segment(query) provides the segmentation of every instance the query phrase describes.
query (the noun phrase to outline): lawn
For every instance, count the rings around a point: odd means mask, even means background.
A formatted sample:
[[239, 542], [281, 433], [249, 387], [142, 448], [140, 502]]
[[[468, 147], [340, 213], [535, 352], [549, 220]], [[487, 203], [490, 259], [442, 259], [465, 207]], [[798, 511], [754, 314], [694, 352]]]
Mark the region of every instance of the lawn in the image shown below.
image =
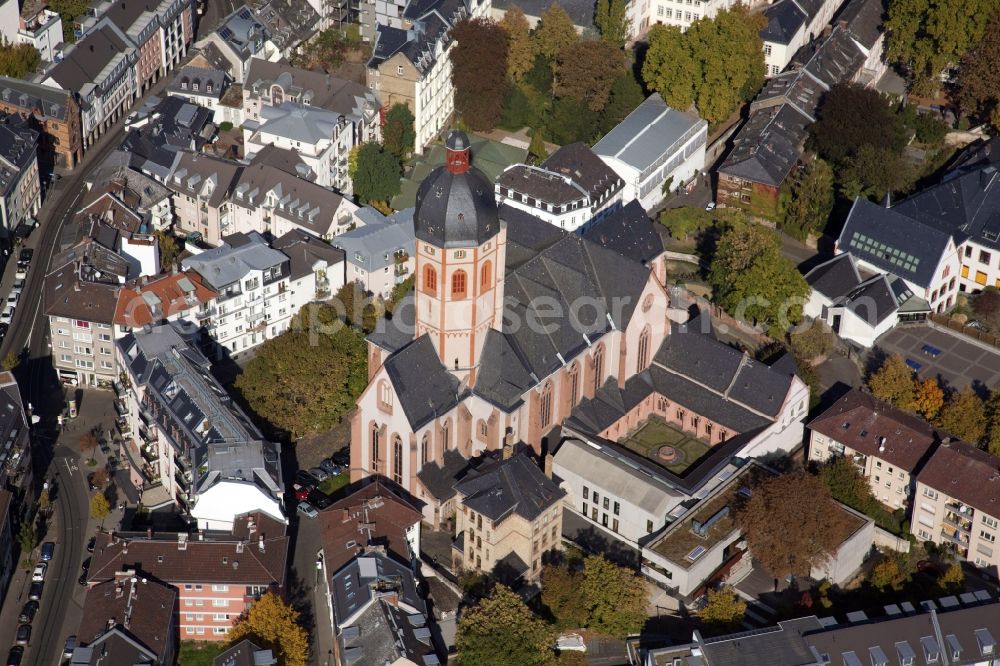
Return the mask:
[[[631, 435], [619, 443], [635, 452], [640, 454], [661, 465], [674, 474], [681, 474], [708, 451], [710, 447], [706, 444], [659, 418], [654, 416], [649, 418], [647, 422]], [[675, 463], [667, 465], [658, 459], [657, 452], [660, 447], [667, 444], [671, 445], [681, 453], [682, 457]]]
[[319, 485], [319, 489], [327, 495], [331, 495], [348, 484], [349, 482], [349, 474], [344, 472], [339, 475], [329, 477]]
[[186, 666], [213, 666], [213, 662], [214, 658], [223, 652], [227, 645], [227, 642], [185, 641], [181, 641], [180, 644], [177, 663]]

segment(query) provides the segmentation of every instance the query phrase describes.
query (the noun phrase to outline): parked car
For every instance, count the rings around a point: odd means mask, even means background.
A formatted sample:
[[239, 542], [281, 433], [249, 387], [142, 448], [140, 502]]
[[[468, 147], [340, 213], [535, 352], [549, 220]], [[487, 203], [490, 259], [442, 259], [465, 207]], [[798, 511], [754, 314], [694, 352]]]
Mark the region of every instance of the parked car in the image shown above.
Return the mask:
[[0, 323], [0, 339], [4, 338], [6, 335], [9, 329], [9, 323]]
[[29, 589], [29, 600], [39, 601], [42, 594], [43, 586], [43, 582], [33, 582]]
[[32, 581], [37, 582], [44, 581], [45, 576], [48, 565], [44, 561], [35, 566], [32, 576]]
[[31, 634], [31, 625], [27, 624], [21, 624], [17, 629], [15, 641], [18, 645], [26, 645], [29, 643]]
[[319, 467], [313, 467], [315, 468], [310, 468], [309, 473], [317, 479], [320, 484], [331, 476]]
[[349, 448], [344, 448], [334, 453], [330, 458], [333, 462], [342, 467], [350, 467], [350, 453]]
[[24, 647], [20, 646], [14, 646], [9, 651], [6, 663], [7, 666], [20, 666], [24, 653]]
[[710, 212], [714, 210], [716, 207], [716, 203], [713, 201], [711, 201], [706, 205], [705, 210]]
[[341, 472], [341, 468], [334, 462], [332, 458], [328, 458], [319, 463], [319, 468], [328, 474], [332, 476], [338, 476]]
[[18, 264], [15, 275], [16, 279], [22, 279], [22, 280], [26, 278], [27, 270], [27, 266], [25, 265]]
[[11, 323], [14, 311], [14, 308], [8, 305], [3, 311], [0, 315], [0, 323], [5, 323], [9, 325]]
[[319, 484], [319, 480], [308, 471], [304, 470], [297, 470], [294, 480], [297, 484], [310, 488], [317, 486]]
[[315, 489], [309, 493], [307, 500], [309, 504], [318, 510], [322, 510], [331, 505], [333, 501], [330, 497], [318, 489]]
[[89, 538], [86, 549], [88, 553], [93, 553], [95, 549], [96, 543], [96, 536]]
[[41, 553], [41, 561], [46, 562], [51, 561], [54, 555], [55, 544], [52, 542], [46, 542], [42, 544]]
[[77, 638], [74, 634], [67, 637], [64, 646], [63, 658], [68, 658], [72, 657], [72, 654], [77, 645]]
[[306, 499], [309, 495], [311, 488], [303, 486], [297, 483], [293, 483], [293, 490], [294, 496], [296, 501], [301, 501]]
[[303, 514], [306, 518], [313, 519], [318, 516], [318, 511], [306, 501], [303, 501], [298, 504], [298, 512]]
[[7, 304], [12, 307], [15, 307], [19, 299], [20, 292], [12, 292], [7, 296]]
[[29, 265], [32, 260], [33, 256], [34, 250], [30, 248], [25, 248], [20, 251], [18, 259], [18, 265], [24, 264], [25, 265]]
[[18, 618], [18, 622], [23, 624], [25, 623], [30, 624], [33, 620], [39, 608], [39, 603], [36, 601], [28, 601], [23, 607], [21, 612]]

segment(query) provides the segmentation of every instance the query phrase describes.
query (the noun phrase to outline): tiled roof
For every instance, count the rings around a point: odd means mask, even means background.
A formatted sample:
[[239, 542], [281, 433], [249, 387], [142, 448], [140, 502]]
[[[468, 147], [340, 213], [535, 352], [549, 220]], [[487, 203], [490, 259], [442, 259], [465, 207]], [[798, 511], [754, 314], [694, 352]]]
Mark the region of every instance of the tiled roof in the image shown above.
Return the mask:
[[810, 287], [830, 300], [834, 300], [849, 293], [862, 283], [862, 280], [852, 256], [848, 251], [834, 257], [816, 266], [805, 275], [805, 279]]
[[137, 282], [120, 290], [114, 318], [114, 324], [134, 328], [139, 328], [148, 324], [155, 324], [172, 316], [189, 310], [193, 310], [215, 298], [218, 294], [206, 286], [196, 272], [187, 271], [161, 277], [145, 284]]
[[174, 647], [169, 643], [178, 593], [174, 588], [143, 576], [140, 571], [133, 576], [119, 575], [88, 589], [84, 603], [83, 616], [77, 634], [82, 645], [92, 643], [112, 628], [117, 628], [125, 634], [135, 639], [142, 645], [161, 658]]
[[918, 481], [956, 500], [994, 517], [1000, 517], [1000, 458], [969, 444], [960, 441], [942, 442], [918, 476]]

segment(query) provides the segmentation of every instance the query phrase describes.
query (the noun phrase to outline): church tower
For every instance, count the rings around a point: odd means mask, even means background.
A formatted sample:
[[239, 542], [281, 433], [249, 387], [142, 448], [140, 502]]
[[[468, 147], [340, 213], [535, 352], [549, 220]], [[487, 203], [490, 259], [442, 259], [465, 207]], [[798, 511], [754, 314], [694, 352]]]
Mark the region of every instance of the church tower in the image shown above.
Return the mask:
[[415, 239], [415, 336], [429, 334], [442, 363], [457, 376], [474, 383], [484, 340], [489, 329], [502, 327], [503, 296], [506, 232], [500, 222], [491, 184], [481, 172], [470, 165], [469, 138], [463, 132], [451, 131], [446, 142], [446, 164], [438, 168], [422, 182], [417, 194], [414, 216]]

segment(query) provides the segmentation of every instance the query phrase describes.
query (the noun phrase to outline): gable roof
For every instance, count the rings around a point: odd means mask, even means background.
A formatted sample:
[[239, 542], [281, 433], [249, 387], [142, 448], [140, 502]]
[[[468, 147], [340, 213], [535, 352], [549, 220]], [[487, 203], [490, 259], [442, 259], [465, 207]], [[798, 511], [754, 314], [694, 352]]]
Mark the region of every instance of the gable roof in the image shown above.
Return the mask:
[[647, 266], [664, 253], [663, 239], [657, 229], [657, 225], [653, 222], [637, 200], [632, 200], [626, 205], [615, 209], [588, 227], [583, 233], [584, 238], [614, 251], [627, 258]]
[[141, 280], [120, 290], [113, 321], [116, 325], [136, 328], [157, 323], [174, 315], [193, 310], [215, 298], [218, 294], [206, 286], [198, 275], [192, 271], [163, 276], [145, 284]]
[[[83, 615], [78, 631], [79, 640], [83, 644], [91, 644], [114, 628], [162, 660], [171, 649], [172, 626], [178, 593], [174, 588], [138, 575], [129, 577], [119, 575], [114, 579], [96, 585], [87, 590], [83, 608]], [[118, 658], [124, 656], [118, 652]]]
[[848, 251], [834, 257], [816, 266], [805, 275], [805, 280], [810, 287], [827, 298], [833, 300], [846, 295], [861, 284], [862, 280], [853, 257]]
[[1000, 517], [1000, 458], [967, 443], [959, 441], [944, 441], [936, 450], [917, 477], [919, 482], [991, 516]]
[[794, 0], [782, 0], [764, 9], [763, 14], [768, 24], [759, 31], [760, 38], [766, 42], [788, 45], [799, 31], [807, 22], [809, 18], [803, 9], [798, 6]]
[[462, 390], [459, 380], [444, 368], [428, 335], [425, 333], [389, 357], [384, 363], [384, 367], [411, 427], [414, 431], [438, 416], [447, 413], [468, 393]]
[[361, 115], [365, 101], [375, 102], [375, 95], [364, 86], [354, 81], [331, 76], [325, 73], [295, 67], [285, 62], [274, 62], [254, 57], [250, 62], [246, 75], [246, 88], [255, 94], [269, 97], [272, 85], [278, 85], [283, 89], [286, 98], [293, 97], [303, 104], [351, 117]]
[[[328, 269], [332, 270], [345, 261], [345, 253], [340, 249], [301, 229], [293, 229], [273, 241], [272, 247], [279, 250], [290, 258], [291, 279], [296, 280], [312, 273], [315, 265], [319, 262], [325, 263]], [[343, 266], [338, 271], [342, 274]]]
[[495, 522], [500, 522], [513, 513], [531, 522], [567, 495], [565, 491], [543, 473], [536, 462], [522, 450], [505, 460], [488, 463], [470, 471], [455, 487], [463, 505]]
[[647, 98], [622, 121], [593, 146], [593, 152], [604, 158], [615, 158], [642, 173], [651, 168], [665, 155], [674, 153], [678, 147], [700, 131], [707, 131], [707, 122], [694, 114], [669, 108], [658, 92]]
[[259, 233], [252, 232], [242, 237], [248, 242], [234, 243], [231, 236], [229, 242], [223, 242], [220, 246], [186, 258], [182, 262], [183, 269], [197, 272], [208, 286], [217, 291], [224, 287], [240, 280], [251, 271], [260, 271], [279, 266], [289, 261], [288, 257], [281, 252], [270, 247]]
[[235, 645], [217, 655], [213, 661], [213, 666], [273, 666], [278, 663], [271, 650], [264, 650], [248, 639], [244, 639]]
[[400, 250], [412, 257], [415, 246], [415, 238], [413, 222], [413, 209], [398, 211], [387, 218], [371, 207], [364, 207], [354, 214], [366, 223], [330, 239], [331, 243], [345, 252], [346, 262], [359, 266], [367, 272], [378, 270], [394, 264], [395, 260], [394, 254]]

